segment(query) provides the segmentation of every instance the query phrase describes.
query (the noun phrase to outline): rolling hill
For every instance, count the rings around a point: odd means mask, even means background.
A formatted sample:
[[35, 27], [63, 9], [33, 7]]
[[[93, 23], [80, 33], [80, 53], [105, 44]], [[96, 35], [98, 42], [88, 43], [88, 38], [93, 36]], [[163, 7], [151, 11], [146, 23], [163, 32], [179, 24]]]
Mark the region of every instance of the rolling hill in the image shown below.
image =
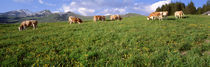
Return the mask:
[[[37, 12], [33, 12], [29, 10], [25, 9], [21, 9], [19, 10], [10, 11], [3, 13], [1, 13], [0, 16], [0, 21], [1, 21], [0, 23], [6, 23], [4, 24], [11, 23], [15, 23], [20, 22], [24, 20], [34, 19], [39, 21], [40, 22], [58, 22], [67, 21], [69, 16], [75, 16], [80, 18], [84, 20], [92, 20], [93, 16], [83, 16], [72, 12], [68, 12], [64, 13], [65, 12], [57, 13], [52, 13], [51, 11], [47, 10], [45, 10]], [[124, 17], [137, 16], [141, 16], [138, 14], [133, 13], [129, 13], [121, 16]], [[109, 16], [106, 17], [109, 18]]]
[[81, 24], [69, 24], [65, 22], [45, 23], [39, 23], [37, 29], [27, 28], [27, 30], [22, 31], [18, 31], [17, 26], [18, 28], [19, 24], [0, 24], [0, 61], [0, 65], [6, 66], [10, 65], [21, 66], [58, 66], [62, 65], [67, 66], [113, 66], [113, 67], [117, 66], [121, 67], [125, 66], [144, 67], [183, 67], [181, 66], [188, 67], [208, 67], [210, 62], [210, 44], [209, 27], [210, 23], [209, 16], [197, 15], [191, 15], [186, 18], [182, 19], [176, 19], [173, 17], [168, 17], [168, 20], [158, 21], [159, 20], [149, 21], [146, 20], [145, 16], [140, 16], [126, 17], [121, 21], [115, 21], [95, 22], [88, 20]]

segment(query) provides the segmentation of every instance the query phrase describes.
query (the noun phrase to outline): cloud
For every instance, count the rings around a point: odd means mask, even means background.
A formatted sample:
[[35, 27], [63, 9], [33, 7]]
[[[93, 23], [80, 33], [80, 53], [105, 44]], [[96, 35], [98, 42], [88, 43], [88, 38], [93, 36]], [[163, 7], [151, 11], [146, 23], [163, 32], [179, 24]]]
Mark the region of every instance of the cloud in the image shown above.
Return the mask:
[[38, 0], [40, 4], [44, 4], [44, 2], [42, 0]]
[[79, 7], [78, 12], [85, 16], [90, 15], [96, 11], [93, 9], [81, 8], [80, 9]]
[[162, 0], [164, 1], [160, 1], [155, 3], [150, 6], [150, 9], [153, 11], [155, 11], [157, 8], [162, 6], [163, 5], [171, 3], [171, 0]]
[[128, 13], [126, 10], [126, 8], [112, 8], [108, 9], [109, 8], [105, 9], [102, 11], [98, 13], [101, 14], [106, 15], [117, 14], [124, 14]]
[[63, 4], [61, 8], [58, 10], [61, 11], [68, 12], [69, 11], [78, 13], [84, 15], [98, 15], [113, 14], [123, 14], [127, 13], [126, 8], [123, 6], [127, 5], [131, 5], [129, 4], [131, 3], [127, 2], [129, 0], [122, 0], [124, 1], [118, 0], [87, 0], [83, 1], [75, 0], [71, 0], [73, 1], [69, 4]]
[[69, 11], [81, 14], [86, 16], [91, 15], [103, 15], [118, 14], [135, 13], [141, 14], [143, 15], [147, 15], [152, 12], [156, 10], [156, 8], [157, 8], [165, 4], [168, 4], [172, 1], [170, 0], [164, 0], [158, 1], [152, 4], [148, 4], [134, 0], [72, 0], [69, 4], [67, 3], [68, 4], [63, 4], [62, 7], [60, 7], [58, 11], [67, 12]]
[[57, 5], [49, 3], [42, 1], [44, 0], [38, 0], [39, 3], [42, 4], [49, 6], [55, 6]]
[[59, 9], [60, 11], [69, 12], [69, 11], [74, 12], [81, 14], [85, 16], [90, 15], [95, 15], [93, 13], [96, 11], [93, 9], [89, 9], [91, 8], [84, 7], [77, 5], [79, 3], [75, 2], [72, 2], [68, 5], [64, 4], [62, 7], [62, 8]]
[[14, 2], [18, 2], [23, 3], [32, 2], [34, 0], [13, 0]]

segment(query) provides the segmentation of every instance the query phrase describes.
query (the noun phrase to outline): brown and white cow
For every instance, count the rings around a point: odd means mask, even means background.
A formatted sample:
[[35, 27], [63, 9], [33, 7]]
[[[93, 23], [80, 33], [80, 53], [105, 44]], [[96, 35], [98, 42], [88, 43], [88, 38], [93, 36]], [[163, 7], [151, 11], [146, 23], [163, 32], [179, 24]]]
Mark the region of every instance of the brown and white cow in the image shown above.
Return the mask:
[[183, 11], [176, 11], [174, 14], [176, 18], [182, 18], [184, 14]]
[[164, 18], [167, 18], [168, 14], [168, 11], [161, 11]]
[[38, 21], [36, 20], [26, 20], [22, 22], [18, 28], [20, 32], [21, 31], [25, 29], [27, 29], [25, 28], [32, 26], [35, 30], [37, 27]]
[[157, 19], [162, 20], [163, 18], [163, 12], [152, 12], [147, 18], [147, 20], [153, 20]]
[[119, 15], [111, 15], [110, 18], [110, 20], [122, 20], [122, 17]]
[[105, 21], [105, 16], [101, 16], [97, 15], [98, 16], [94, 16], [93, 19], [94, 22], [99, 21]]
[[75, 23], [79, 23], [79, 24], [83, 22], [80, 18], [75, 17], [71, 16], [69, 16], [69, 24]]

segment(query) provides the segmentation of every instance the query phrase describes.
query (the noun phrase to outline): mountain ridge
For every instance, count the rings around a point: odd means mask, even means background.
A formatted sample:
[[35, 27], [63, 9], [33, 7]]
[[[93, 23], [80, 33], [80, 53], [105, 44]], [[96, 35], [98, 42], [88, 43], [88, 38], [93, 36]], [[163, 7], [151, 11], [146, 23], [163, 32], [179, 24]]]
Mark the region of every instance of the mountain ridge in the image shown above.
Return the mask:
[[[94, 16], [85, 16], [78, 14], [68, 11], [70, 12], [64, 12], [54, 13], [49, 10], [44, 10], [36, 12], [33, 12], [27, 9], [19, 9], [21, 10], [17, 10], [9, 11], [4, 13], [0, 13], [0, 21], [1, 21], [0, 23], [15, 23], [20, 22], [24, 20], [32, 20], [30, 19], [38, 20], [40, 22], [54, 22], [63, 21], [67, 21], [69, 16], [75, 16], [80, 18], [84, 20], [92, 20], [92, 17]], [[123, 17], [138, 16], [143, 16], [135, 13], [127, 13], [129, 14], [121, 15]], [[109, 17], [108, 15], [107, 17]]]

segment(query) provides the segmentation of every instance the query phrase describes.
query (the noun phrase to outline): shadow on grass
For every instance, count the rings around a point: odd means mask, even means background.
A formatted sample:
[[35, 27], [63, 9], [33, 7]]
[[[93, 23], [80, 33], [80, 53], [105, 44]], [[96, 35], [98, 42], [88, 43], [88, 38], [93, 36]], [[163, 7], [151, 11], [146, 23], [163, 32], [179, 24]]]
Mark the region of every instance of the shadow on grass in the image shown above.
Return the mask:
[[168, 18], [165, 20], [176, 20], [176, 18]]
[[[179, 18], [174, 18], [176, 17], [172, 18], [168, 18], [165, 20], [177, 20]], [[189, 16], [183, 16], [182, 19], [190, 18], [189, 17]]]

